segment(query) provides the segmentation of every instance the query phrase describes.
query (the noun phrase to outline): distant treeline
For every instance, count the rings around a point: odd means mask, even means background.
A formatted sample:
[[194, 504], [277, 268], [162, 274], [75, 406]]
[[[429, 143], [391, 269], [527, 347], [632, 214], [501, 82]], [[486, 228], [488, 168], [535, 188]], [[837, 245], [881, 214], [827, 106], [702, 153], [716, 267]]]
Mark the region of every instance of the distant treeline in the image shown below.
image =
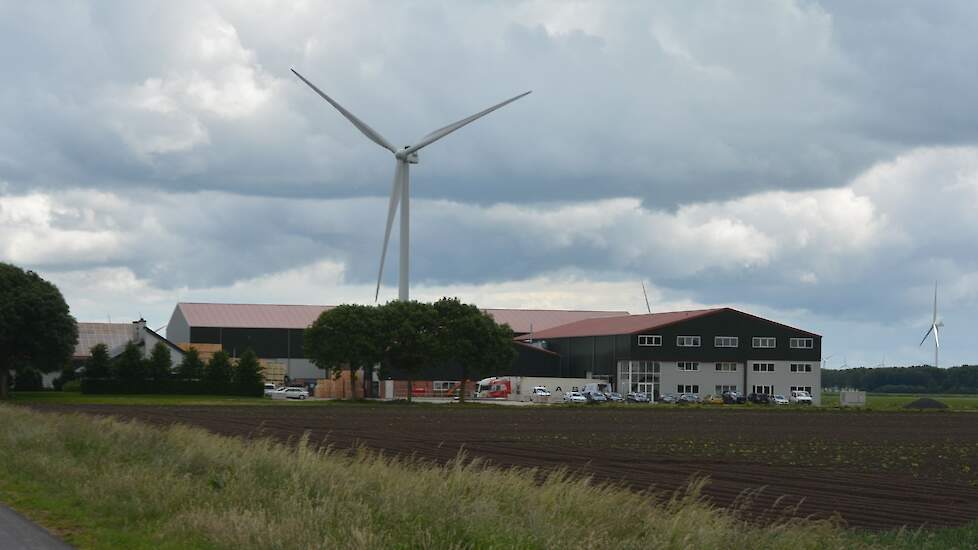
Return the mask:
[[963, 365], [958, 367], [946, 368], [938, 368], [926, 366], [868, 368], [853, 368], [837, 370], [826, 369], [822, 371], [822, 386], [826, 388], [850, 388], [872, 392], [891, 393], [934, 393], [957, 394], [978, 394], [978, 365]]

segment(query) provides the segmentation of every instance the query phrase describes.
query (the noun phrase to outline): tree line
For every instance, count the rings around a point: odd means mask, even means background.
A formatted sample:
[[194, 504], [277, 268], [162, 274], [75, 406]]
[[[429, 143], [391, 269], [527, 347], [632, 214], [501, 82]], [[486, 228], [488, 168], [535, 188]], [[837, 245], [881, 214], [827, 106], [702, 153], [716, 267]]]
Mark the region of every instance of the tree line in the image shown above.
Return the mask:
[[508, 367], [517, 358], [512, 341], [513, 333], [508, 325], [501, 325], [474, 305], [461, 303], [457, 298], [444, 298], [433, 303], [410, 301], [395, 301], [379, 306], [344, 304], [323, 312], [304, 333], [304, 354], [318, 367], [338, 377], [344, 369], [350, 373], [351, 395], [356, 396], [356, 370], [363, 369], [365, 379], [369, 379], [373, 368], [379, 364], [382, 373], [395, 369], [407, 375], [409, 389], [413, 378], [425, 367], [458, 366], [462, 386], [459, 398], [464, 399], [464, 386], [469, 377]]
[[965, 365], [948, 368], [937, 368], [932, 366], [922, 365], [921, 366], [835, 369], [822, 369], [822, 386], [828, 388], [849, 388], [873, 392], [890, 393], [924, 393], [969, 394], [978, 393], [978, 365]]
[[107, 346], [103, 344], [94, 345], [82, 371], [78, 373], [67, 367], [59, 377], [61, 384], [66, 384], [71, 377], [80, 378], [80, 389], [84, 393], [152, 393], [262, 395], [263, 387], [262, 368], [255, 353], [249, 349], [235, 362], [223, 351], [216, 352], [206, 363], [200, 359], [198, 351], [192, 347], [185, 353], [180, 363], [173, 369], [170, 349], [161, 342], [155, 344], [149, 356], [144, 358], [138, 345], [130, 341], [119, 356], [110, 360]]

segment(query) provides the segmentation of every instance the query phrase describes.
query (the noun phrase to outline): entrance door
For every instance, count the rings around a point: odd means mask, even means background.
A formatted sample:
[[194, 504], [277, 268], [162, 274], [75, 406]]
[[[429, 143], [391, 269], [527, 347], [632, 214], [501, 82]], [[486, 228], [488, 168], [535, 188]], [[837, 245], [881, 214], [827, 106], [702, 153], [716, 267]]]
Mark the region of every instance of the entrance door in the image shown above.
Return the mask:
[[655, 396], [655, 384], [653, 383], [640, 382], [636, 384], [638, 392], [647, 394], [651, 397]]

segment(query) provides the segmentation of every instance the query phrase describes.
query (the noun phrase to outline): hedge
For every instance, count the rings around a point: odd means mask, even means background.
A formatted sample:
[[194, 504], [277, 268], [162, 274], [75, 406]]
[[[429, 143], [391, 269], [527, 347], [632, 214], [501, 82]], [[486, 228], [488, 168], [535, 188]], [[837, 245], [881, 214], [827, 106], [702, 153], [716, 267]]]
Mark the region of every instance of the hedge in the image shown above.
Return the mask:
[[148, 380], [138, 381], [126, 381], [115, 379], [81, 379], [81, 393], [86, 394], [168, 394], [191, 395], [232, 395], [262, 397], [264, 387], [262, 383], [246, 386], [208, 381], [165, 380], [157, 381]]

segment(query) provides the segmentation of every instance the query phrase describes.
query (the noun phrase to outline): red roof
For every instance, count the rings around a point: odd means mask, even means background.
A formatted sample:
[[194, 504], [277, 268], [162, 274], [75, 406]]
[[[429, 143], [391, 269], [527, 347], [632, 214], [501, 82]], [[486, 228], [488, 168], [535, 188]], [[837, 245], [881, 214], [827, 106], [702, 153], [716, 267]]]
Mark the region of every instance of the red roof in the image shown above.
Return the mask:
[[[196, 327], [263, 328], [305, 328], [312, 324], [323, 311], [330, 309], [335, 306], [309, 305], [233, 304], [209, 303], [180, 303], [176, 306], [182, 313], [189, 326]], [[624, 311], [537, 310], [507, 309], [484, 309], [483, 311], [494, 318], [498, 324], [506, 323], [517, 333], [531, 332], [531, 324], [534, 332], [595, 317], [616, 317], [628, 314]]]
[[498, 324], [508, 324], [515, 333], [528, 333], [532, 330], [535, 334], [539, 331], [588, 319], [597, 318], [619, 317], [624, 315], [628, 315], [628, 311], [594, 311], [572, 310], [544, 310], [522, 309], [484, 309], [483, 311], [494, 318]]
[[303, 329], [311, 325], [322, 312], [335, 306], [299, 305], [246, 304], [200, 303], [180, 303], [176, 306], [182, 313], [189, 326], [194, 327], [259, 328]]
[[534, 340], [552, 338], [595, 336], [638, 333], [654, 329], [681, 321], [721, 311], [719, 308], [710, 309], [621, 316], [615, 317], [587, 319], [541, 331], [534, 330], [533, 336]]

